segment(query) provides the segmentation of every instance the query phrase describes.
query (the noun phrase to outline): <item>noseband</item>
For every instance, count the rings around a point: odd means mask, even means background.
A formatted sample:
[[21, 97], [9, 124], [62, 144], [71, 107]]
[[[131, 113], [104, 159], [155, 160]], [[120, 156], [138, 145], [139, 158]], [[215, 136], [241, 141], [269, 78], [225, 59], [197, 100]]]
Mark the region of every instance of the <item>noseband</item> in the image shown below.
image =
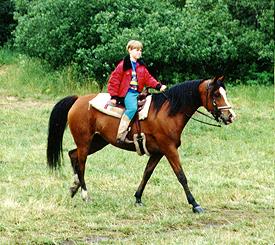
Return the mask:
[[[207, 106], [209, 102], [208, 101], [209, 97], [211, 99], [211, 103], [213, 107], [213, 110], [208, 110], [213, 116], [217, 122], [218, 122], [222, 121], [221, 117], [223, 113], [222, 114], [222, 110], [230, 110], [231, 108], [231, 106], [226, 106], [228, 105], [222, 106], [217, 106], [217, 104], [212, 91], [211, 90], [210, 82], [208, 82], [207, 85], [207, 91], [206, 104]], [[219, 79], [217, 82], [219, 86], [220, 87], [218, 88], [223, 87], [222, 83]]]

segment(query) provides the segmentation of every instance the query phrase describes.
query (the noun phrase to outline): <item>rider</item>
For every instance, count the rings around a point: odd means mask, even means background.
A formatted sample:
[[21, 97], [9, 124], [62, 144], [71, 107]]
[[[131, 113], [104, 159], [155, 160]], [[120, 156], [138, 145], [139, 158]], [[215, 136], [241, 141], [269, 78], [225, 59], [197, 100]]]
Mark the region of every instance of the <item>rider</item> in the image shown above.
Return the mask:
[[127, 143], [131, 142], [126, 138], [127, 133], [128, 133], [127, 129], [137, 110], [137, 98], [139, 94], [145, 86], [154, 88], [162, 92], [167, 88], [150, 75], [144, 63], [140, 58], [142, 53], [143, 46], [141, 42], [136, 40], [132, 40], [127, 43], [126, 49], [129, 54], [119, 63], [113, 72], [112, 72], [108, 82], [108, 91], [111, 96], [111, 103], [115, 105], [123, 100], [125, 105], [125, 111], [121, 119], [118, 130], [117, 135], [117, 143], [125, 142]]

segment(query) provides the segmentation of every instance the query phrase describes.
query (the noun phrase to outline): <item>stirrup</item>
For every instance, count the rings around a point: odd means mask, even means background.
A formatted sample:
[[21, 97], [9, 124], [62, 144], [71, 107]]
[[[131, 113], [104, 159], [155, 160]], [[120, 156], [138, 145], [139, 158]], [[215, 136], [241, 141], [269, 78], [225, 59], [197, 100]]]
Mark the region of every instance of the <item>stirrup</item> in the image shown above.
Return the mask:
[[127, 138], [127, 136], [124, 140], [125, 143], [129, 144], [133, 144], [134, 142], [134, 141]]
[[125, 139], [118, 138], [116, 141], [117, 144], [132, 144], [135, 142], [131, 140], [129, 140], [126, 136]]
[[128, 130], [125, 132], [116, 139], [116, 143], [119, 144], [125, 144], [123, 143], [127, 144], [134, 143], [134, 141], [132, 141], [127, 138], [127, 134], [130, 132]]

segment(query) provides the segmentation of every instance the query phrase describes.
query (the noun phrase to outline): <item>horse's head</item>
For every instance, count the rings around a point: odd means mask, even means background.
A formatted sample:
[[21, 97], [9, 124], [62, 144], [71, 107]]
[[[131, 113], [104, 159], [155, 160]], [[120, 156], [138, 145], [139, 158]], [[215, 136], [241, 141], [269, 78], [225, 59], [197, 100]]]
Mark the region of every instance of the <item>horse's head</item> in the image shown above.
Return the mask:
[[200, 87], [201, 98], [203, 106], [212, 114], [217, 121], [220, 121], [227, 125], [228, 124], [232, 123], [236, 117], [236, 115], [232, 109], [232, 108], [227, 98], [226, 93], [224, 82], [224, 78], [223, 76], [221, 77], [215, 77], [215, 78], [211, 80], [207, 80], [203, 81]]

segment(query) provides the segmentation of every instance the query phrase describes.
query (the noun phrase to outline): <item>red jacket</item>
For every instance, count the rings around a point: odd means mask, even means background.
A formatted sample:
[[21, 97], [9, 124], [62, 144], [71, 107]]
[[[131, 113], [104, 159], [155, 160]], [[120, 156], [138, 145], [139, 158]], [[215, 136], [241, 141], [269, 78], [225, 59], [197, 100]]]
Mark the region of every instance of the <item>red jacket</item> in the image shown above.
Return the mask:
[[[132, 68], [129, 55], [127, 56], [117, 65], [116, 69], [112, 72], [108, 82], [108, 92], [111, 96], [112, 98], [121, 97], [125, 97], [128, 91], [130, 82], [132, 77]], [[157, 80], [153, 77], [150, 74], [145, 66], [143, 62], [138, 60], [137, 63], [136, 70], [138, 82], [138, 92], [142, 92], [144, 86], [149, 87], [151, 87], [159, 90], [161, 86], [161, 83], [157, 82]]]

